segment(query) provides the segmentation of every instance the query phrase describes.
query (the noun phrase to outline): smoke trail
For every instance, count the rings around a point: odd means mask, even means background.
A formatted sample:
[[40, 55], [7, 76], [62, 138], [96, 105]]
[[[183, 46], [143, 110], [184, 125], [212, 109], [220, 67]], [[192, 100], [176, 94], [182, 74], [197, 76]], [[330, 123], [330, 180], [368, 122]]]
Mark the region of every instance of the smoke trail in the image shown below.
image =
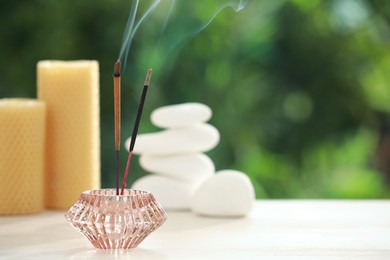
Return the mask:
[[124, 70], [126, 66], [128, 54], [131, 46], [131, 44], [135, 34], [144, 20], [148, 17], [157, 6], [160, 2], [160, 0], [155, 0], [152, 4], [143, 15], [136, 24], [134, 27], [134, 22], [136, 17], [139, 1], [140, 0], [133, 0], [132, 5], [127, 23], [125, 29], [123, 37], [120, 51], [118, 59], [121, 60], [124, 58], [124, 62], [123, 69]]
[[170, 51], [169, 49], [168, 53], [172, 52], [177, 46], [181, 44], [185, 41], [188, 41], [201, 32], [209, 25], [220, 12], [226, 8], [229, 7], [233, 8], [234, 11], [237, 12], [241, 11], [245, 6], [245, 4], [243, 0], [239, 0], [241, 1], [229, 1], [225, 2], [213, 12], [205, 22], [197, 29], [195, 31], [184, 36], [179, 40], [177, 41], [176, 45], [171, 46]]
[[145, 13], [140, 19], [135, 26], [129, 37], [128, 43], [126, 47], [125, 57], [124, 64], [124, 68], [126, 67], [127, 59], [129, 50], [131, 46], [131, 44], [135, 34], [142, 23], [152, 12], [157, 6], [160, 2], [160, 0], [156, 0], [148, 9]]
[[[135, 22], [139, 5], [139, 0], [133, 0], [130, 12], [123, 36], [121, 47], [118, 59], [123, 61], [122, 71], [126, 68], [127, 59], [132, 42], [138, 30], [145, 20], [154, 12], [151, 22], [146, 24], [149, 27], [159, 28], [157, 34], [152, 36], [148, 35], [149, 39], [142, 41], [144, 47], [143, 51], [147, 52], [146, 59], [149, 64], [147, 67], [151, 66], [161, 69], [163, 64], [167, 59], [169, 55], [171, 63], [174, 58], [173, 52], [179, 50], [184, 44], [192, 39], [209, 25], [220, 12], [229, 7], [238, 12], [244, 8], [246, 4], [244, 0], [236, 0], [210, 1], [203, 3], [196, 1], [154, 0], [150, 6], [136, 23]], [[207, 18], [202, 19], [197, 16], [196, 9], [203, 6], [213, 6], [212, 10], [202, 10], [201, 12], [208, 13]]]
[[172, 0], [168, 10], [168, 13], [163, 23], [163, 24], [159, 37], [158, 41], [156, 45], [157, 46], [158, 46], [161, 40], [163, 34], [166, 29], [167, 26], [175, 5], [176, 1], [177, 0]]
[[133, 0], [128, 19], [123, 36], [122, 40], [121, 47], [118, 59], [120, 60], [123, 58], [123, 54], [127, 51], [128, 51], [128, 47], [130, 43], [130, 36], [132, 32], [133, 26], [138, 8], [139, 0]]
[[[157, 40], [155, 46], [150, 46], [148, 47], [154, 51], [144, 49], [143, 51], [151, 53], [145, 55], [147, 62], [151, 63], [153, 67], [157, 69], [155, 75], [155, 79], [159, 77], [157, 76], [170, 68], [169, 67], [173, 65], [176, 57], [182, 47], [200, 33], [207, 28], [210, 23], [216, 18], [219, 13], [228, 8], [232, 8], [236, 12], [241, 11], [246, 5], [246, 1], [242, 0], [217, 1], [210, 0], [206, 3], [194, 1], [184, 1], [168, 0], [163, 2], [168, 5], [164, 10], [161, 4], [155, 12], [157, 15], [162, 12], [168, 15], [159, 15], [165, 18], [161, 21], [153, 21], [154, 16], [151, 22], [158, 25], [163, 24]], [[199, 12], [206, 14], [205, 18], [199, 17]], [[167, 2], [170, 2], [169, 6]], [[208, 5], [208, 7], [203, 7]]]

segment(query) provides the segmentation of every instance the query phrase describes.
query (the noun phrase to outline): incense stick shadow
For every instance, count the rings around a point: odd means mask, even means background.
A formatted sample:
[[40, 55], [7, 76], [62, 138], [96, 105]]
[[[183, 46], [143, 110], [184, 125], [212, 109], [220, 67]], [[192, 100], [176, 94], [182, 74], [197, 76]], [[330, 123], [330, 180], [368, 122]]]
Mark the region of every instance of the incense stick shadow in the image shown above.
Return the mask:
[[249, 226], [253, 223], [253, 219], [250, 217], [212, 217], [200, 216], [195, 214], [191, 212], [175, 211], [167, 211], [168, 217], [166, 222], [160, 229], [158, 232], [165, 233], [181, 231], [188, 230], [197, 230], [208, 229], [212, 227], [226, 226], [235, 227], [240, 227], [244, 228]]
[[156, 251], [137, 247], [138, 248], [128, 249], [129, 250], [123, 249], [112, 250], [96, 249], [90, 249], [86, 250], [84, 249], [79, 249], [77, 253], [71, 255], [69, 259], [133, 259], [166, 259], [165, 255]]

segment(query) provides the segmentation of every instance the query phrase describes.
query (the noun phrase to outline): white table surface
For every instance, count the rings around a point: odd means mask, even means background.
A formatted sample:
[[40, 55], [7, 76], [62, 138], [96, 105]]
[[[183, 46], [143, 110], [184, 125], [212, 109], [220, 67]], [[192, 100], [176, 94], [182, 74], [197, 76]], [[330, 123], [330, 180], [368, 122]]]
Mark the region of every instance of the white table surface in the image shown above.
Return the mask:
[[251, 214], [245, 218], [207, 218], [197, 216], [190, 212], [168, 212], [168, 220], [162, 227], [143, 241], [138, 248], [130, 250], [101, 250], [93, 248], [89, 241], [68, 224], [63, 216], [65, 212], [49, 211], [35, 215], [12, 217], [0, 217], [0, 259], [194, 259], [362, 259], [390, 259], [390, 201], [382, 200], [276, 200], [263, 200], [256, 202]]

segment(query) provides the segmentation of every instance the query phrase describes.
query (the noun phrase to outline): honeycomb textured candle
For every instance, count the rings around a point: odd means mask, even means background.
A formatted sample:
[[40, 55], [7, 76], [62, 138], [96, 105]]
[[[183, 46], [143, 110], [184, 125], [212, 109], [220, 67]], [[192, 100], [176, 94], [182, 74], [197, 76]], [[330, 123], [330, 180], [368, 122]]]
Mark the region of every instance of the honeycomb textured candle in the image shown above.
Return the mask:
[[46, 203], [47, 208], [68, 209], [75, 202], [83, 190], [96, 189], [100, 187], [100, 154], [99, 131], [99, 74], [98, 63], [94, 61], [39, 61], [38, 66], [38, 98], [47, 103], [46, 171], [45, 191]]
[[1, 99], [0, 102], [0, 215], [21, 214], [34, 213], [42, 210], [44, 206], [43, 188], [44, 184], [44, 153], [45, 119], [45, 104], [36, 100], [22, 99]]

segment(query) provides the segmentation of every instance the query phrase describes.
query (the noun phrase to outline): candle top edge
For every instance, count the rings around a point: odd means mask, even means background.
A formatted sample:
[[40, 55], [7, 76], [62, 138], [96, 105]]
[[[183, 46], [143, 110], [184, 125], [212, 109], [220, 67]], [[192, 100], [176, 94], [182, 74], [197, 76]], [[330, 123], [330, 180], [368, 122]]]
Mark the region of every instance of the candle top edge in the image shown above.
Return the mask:
[[3, 108], [7, 108], [11, 107], [16, 108], [21, 108], [37, 106], [44, 106], [46, 105], [45, 102], [34, 99], [24, 98], [2, 98], [4, 99], [0, 99], [0, 109]]
[[72, 60], [68, 61], [58, 60], [41, 60], [43, 61], [38, 61], [37, 65], [40, 67], [44, 67], [61, 66], [70, 67], [79, 66], [81, 67], [93, 65], [97, 65], [98, 63], [98, 61], [94, 60]]

